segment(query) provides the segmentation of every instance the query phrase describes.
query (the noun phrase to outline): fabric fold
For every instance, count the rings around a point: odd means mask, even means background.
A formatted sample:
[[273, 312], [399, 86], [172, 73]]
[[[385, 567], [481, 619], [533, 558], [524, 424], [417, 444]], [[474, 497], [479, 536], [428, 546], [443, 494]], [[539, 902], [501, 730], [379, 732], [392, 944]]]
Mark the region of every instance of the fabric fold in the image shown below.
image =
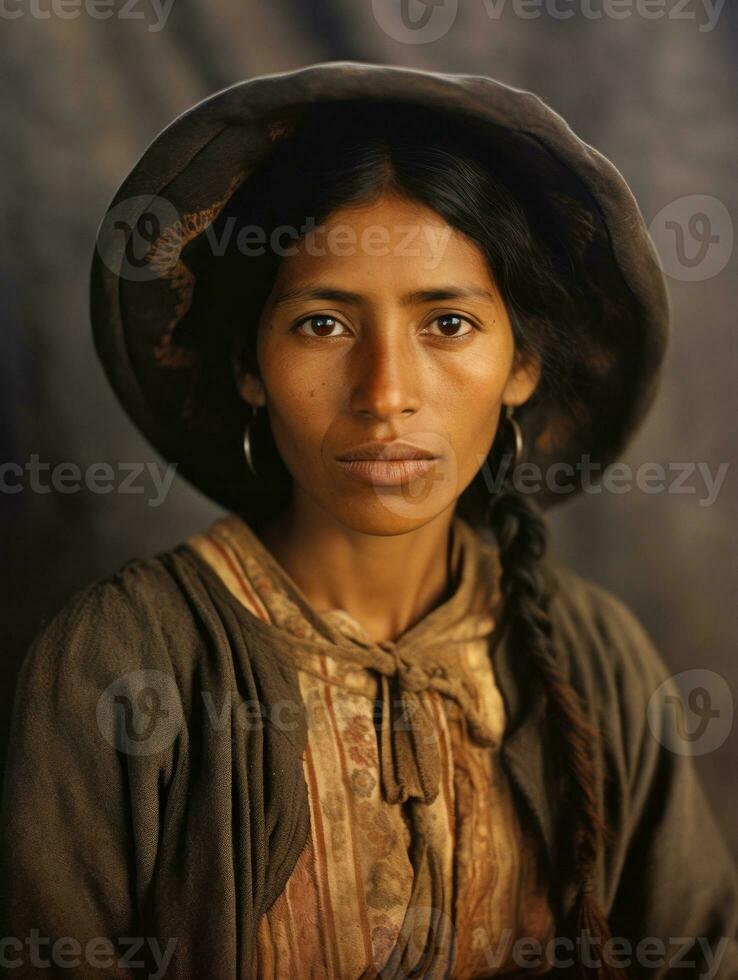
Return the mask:
[[450, 896], [446, 894], [443, 872], [438, 855], [429, 843], [429, 835], [423, 827], [423, 815], [419, 812], [414, 815], [417, 833], [411, 855], [414, 875], [412, 892], [398, 936], [389, 958], [377, 975], [382, 980], [406, 980], [410, 977], [422, 977], [428, 980], [447, 980], [456, 957], [456, 931], [447, 910], [451, 909]]
[[[492, 636], [496, 622], [495, 614], [499, 599], [499, 560], [496, 545], [480, 538], [475, 530], [456, 514], [451, 525], [449, 563], [457, 581], [452, 595], [394, 641], [373, 642], [359, 624], [343, 610], [333, 610], [327, 615], [319, 616], [300, 589], [250, 527], [234, 515], [216, 522], [211, 533], [236, 550], [246, 548], [256, 552], [277, 583], [288, 595], [301, 615], [274, 627], [271, 636], [273, 652], [279, 659], [309, 673], [314, 672], [305, 653], [324, 654], [354, 666], [374, 671], [379, 678], [377, 716], [383, 798], [393, 803], [416, 799], [429, 804], [439, 793], [440, 760], [435, 726], [428, 713], [424, 691], [435, 690], [454, 700], [466, 717], [470, 736], [480, 745], [498, 747], [498, 737], [488, 726], [474, 691], [458, 669], [459, 646]], [[351, 632], [335, 627], [336, 613], [351, 621]], [[312, 635], [306, 635], [306, 622], [312, 626]]]
[[304, 654], [308, 650], [344, 659], [359, 667], [371, 669], [379, 675], [380, 756], [384, 799], [394, 803], [417, 797], [428, 804], [438, 795], [440, 766], [435, 725], [428, 713], [423, 694], [426, 690], [434, 689], [453, 699], [465, 714], [471, 736], [481, 745], [497, 746], [498, 740], [487, 724], [462, 676], [454, 670], [454, 659], [460, 644], [490, 636], [494, 628], [494, 620], [490, 615], [471, 618], [459, 629], [431, 642], [419, 637], [411, 642], [362, 643], [344, 637], [339, 642], [317, 641], [285, 633], [275, 654], [310, 673], [311, 667], [305, 663]]
[[259, 928], [257, 964], [271, 980], [290, 971], [312, 975], [350, 975], [364, 980], [486, 975], [489, 949], [505, 942], [506, 931], [548, 939], [553, 926], [536, 842], [518, 822], [511, 793], [498, 759], [508, 714], [495, 683], [492, 635], [500, 618], [498, 545], [456, 516], [449, 529], [447, 596], [394, 640], [376, 641], [345, 608], [318, 612], [250, 527], [234, 515], [216, 522], [207, 534], [189, 542], [212, 565], [243, 606], [247, 624], [285, 676], [295, 670], [308, 716], [308, 746], [302, 759], [311, 810], [311, 834], [297, 870]]

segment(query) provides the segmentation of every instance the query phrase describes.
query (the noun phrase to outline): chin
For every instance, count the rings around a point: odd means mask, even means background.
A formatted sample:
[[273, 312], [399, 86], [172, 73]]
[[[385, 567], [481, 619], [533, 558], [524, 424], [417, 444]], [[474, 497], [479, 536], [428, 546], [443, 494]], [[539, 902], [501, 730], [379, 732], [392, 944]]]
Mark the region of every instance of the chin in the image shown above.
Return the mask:
[[381, 536], [392, 536], [410, 532], [431, 522], [449, 509], [455, 506], [456, 500], [440, 499], [437, 495], [415, 502], [407, 492], [403, 495], [394, 488], [390, 491], [369, 491], [363, 495], [365, 500], [354, 498], [341, 503], [334, 497], [324, 506], [336, 521], [357, 532]]

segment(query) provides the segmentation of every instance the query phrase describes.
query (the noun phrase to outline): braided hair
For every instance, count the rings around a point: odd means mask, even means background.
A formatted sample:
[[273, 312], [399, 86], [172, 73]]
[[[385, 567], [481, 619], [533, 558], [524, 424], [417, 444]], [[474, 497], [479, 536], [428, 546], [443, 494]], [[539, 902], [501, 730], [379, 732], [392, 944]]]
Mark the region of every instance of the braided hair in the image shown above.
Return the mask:
[[[566, 853], [571, 857], [561, 865], [571, 864], [573, 880], [578, 884], [574, 905], [561, 931], [568, 937], [580, 936], [585, 932], [603, 945], [611, 935], [608, 922], [593, 894], [593, 879], [599, 848], [611, 839], [611, 833], [599, 814], [595, 793], [595, 769], [591, 752], [597, 733], [587, 720], [579, 695], [563, 674], [552, 647], [548, 592], [541, 561], [547, 548], [548, 529], [540, 510], [530, 496], [518, 492], [507, 480], [501, 490], [492, 498], [489, 509], [489, 522], [499, 546], [502, 571], [500, 584], [503, 601], [501, 630], [505, 632], [512, 649], [521, 653], [541, 673], [548, 695], [548, 724], [562, 772], [562, 783], [571, 793], [561, 800], [560, 824], [572, 833]], [[602, 962], [597, 970], [582, 964], [578, 975], [614, 979], [628, 976], [625, 970], [613, 968]]]
[[[295, 131], [276, 144], [269, 158], [233, 196], [214, 224], [237, 220], [230, 241], [237, 240], [238, 222], [268, 230], [280, 227], [302, 228], [308, 215], [320, 222], [342, 207], [371, 200], [391, 189], [430, 207], [479, 246], [487, 260], [509, 314], [517, 356], [535, 356], [543, 367], [535, 401], [571, 398], [576, 330], [598, 316], [596, 300], [587, 290], [587, 277], [578, 273], [564, 236], [558, 238], [545, 195], [506, 163], [500, 147], [470, 124], [395, 102], [389, 114], [380, 103], [354, 103], [306, 107]], [[552, 643], [549, 591], [543, 561], [547, 543], [547, 527], [537, 504], [508, 480], [491, 496], [480, 471], [457, 500], [457, 512], [474, 525], [490, 527], [498, 543], [501, 566], [502, 615], [500, 624], [518, 660], [536, 668], [547, 691], [547, 720], [559, 767], [561, 852], [568, 855], [557, 875], [571, 874], [577, 897], [566, 922], [556, 923], [560, 936], [588, 931], [594, 943], [610, 938], [607, 919], [591, 890], [597, 857], [609, 834], [597, 808], [595, 766], [591, 750], [596, 738], [576, 689], [566, 681]], [[270, 292], [281, 259], [269, 250], [247, 262], [254, 273], [245, 274], [243, 256], [229, 248], [198, 277], [192, 303], [207, 303], [212, 330], [213, 357], [222, 359], [224, 344], [238, 366], [258, 375], [256, 348], [258, 316]], [[258, 525], [285, 506], [285, 488], [276, 481], [273, 490], [253, 506], [266, 508], [246, 516]], [[614, 980], [627, 974], [600, 961], [596, 970], [579, 963], [578, 976]], [[270, 472], [268, 452], [277, 453], [267, 429], [257, 433], [266, 465], [259, 470]], [[499, 458], [501, 438], [496, 438], [489, 459]], [[244, 311], [250, 310], [253, 322], [244, 328]]]

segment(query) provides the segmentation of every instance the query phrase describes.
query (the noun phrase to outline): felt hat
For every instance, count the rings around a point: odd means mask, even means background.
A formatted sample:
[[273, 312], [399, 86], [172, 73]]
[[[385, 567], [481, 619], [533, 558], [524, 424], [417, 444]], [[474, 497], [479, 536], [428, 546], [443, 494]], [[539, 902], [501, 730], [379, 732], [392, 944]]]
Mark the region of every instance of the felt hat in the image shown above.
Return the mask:
[[[576, 136], [564, 119], [534, 94], [486, 77], [448, 74], [353, 62], [331, 62], [242, 81], [213, 94], [176, 118], [152, 141], [115, 194], [98, 229], [91, 269], [91, 313], [95, 346], [109, 380], [125, 410], [157, 450], [203, 493], [229, 510], [248, 514], [248, 502], [266, 491], [260, 480], [249, 471], [243, 452], [243, 430], [250, 413], [228, 372], [205, 371], [198, 339], [214, 329], [210, 318], [193, 303], [199, 271], [187, 258], [226, 205], [281, 140], [287, 138], [307, 108], [321, 102], [373, 101], [414, 104], [467, 121], [492, 136], [520, 178], [534, 183], [551, 205], [549, 222], [556, 225], [571, 257], [603, 298], [595, 324], [575, 338], [574, 397], [556, 404], [528, 402], [515, 413], [525, 436], [526, 458], [546, 473], [554, 462], [568, 464], [577, 491], [582, 458], [601, 468], [616, 460], [640, 425], [655, 397], [668, 337], [671, 311], [664, 275], [640, 210], [623, 176], [601, 153]], [[571, 498], [572, 493], [556, 492], [546, 480], [535, 498], [544, 509]]]

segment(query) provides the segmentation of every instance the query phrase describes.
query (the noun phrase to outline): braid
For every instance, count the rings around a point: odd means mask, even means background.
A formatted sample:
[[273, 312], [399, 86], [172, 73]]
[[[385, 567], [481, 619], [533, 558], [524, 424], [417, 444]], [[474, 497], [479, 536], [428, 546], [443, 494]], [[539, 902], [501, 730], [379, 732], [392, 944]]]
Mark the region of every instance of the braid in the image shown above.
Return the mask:
[[629, 974], [606, 963], [601, 957], [601, 947], [611, 935], [606, 916], [592, 893], [592, 884], [599, 847], [611, 836], [597, 809], [594, 760], [591, 749], [597, 734], [587, 719], [578, 693], [565, 678], [555, 656], [551, 640], [552, 629], [549, 614], [549, 598], [542, 558], [548, 544], [548, 529], [539, 508], [525, 495], [518, 493], [508, 481], [490, 502], [488, 520], [497, 540], [501, 559], [502, 629], [507, 631], [512, 648], [522, 657], [531, 658], [543, 677], [549, 697], [548, 718], [565, 785], [570, 787], [571, 796], [565, 799], [565, 825], [573, 827], [569, 850], [572, 855], [572, 878], [579, 885], [574, 905], [565, 927], [566, 936], [581, 936], [585, 929], [592, 938], [593, 954], [601, 963], [600, 968], [578, 966], [577, 976], [602, 980], [624, 980]]

